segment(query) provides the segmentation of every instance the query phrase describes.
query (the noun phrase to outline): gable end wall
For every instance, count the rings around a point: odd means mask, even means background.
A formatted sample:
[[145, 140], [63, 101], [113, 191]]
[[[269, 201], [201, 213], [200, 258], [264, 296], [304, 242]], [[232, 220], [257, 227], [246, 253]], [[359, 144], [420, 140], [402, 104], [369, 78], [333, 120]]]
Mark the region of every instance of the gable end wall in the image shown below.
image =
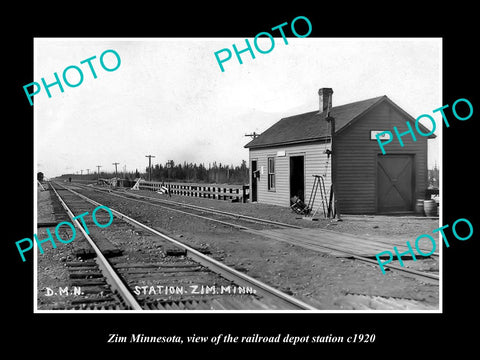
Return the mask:
[[[374, 130], [394, 132], [392, 127], [397, 126], [399, 133], [409, 130], [405, 124], [407, 120], [402, 114], [387, 103], [381, 103], [365, 114], [351, 125], [343, 130], [335, 139], [336, 183], [337, 199], [340, 213], [365, 214], [372, 214], [377, 212], [377, 156], [382, 153], [377, 140], [370, 140], [370, 131]], [[404, 148], [400, 145], [395, 135], [393, 141], [385, 146], [386, 154], [414, 154], [415, 187], [414, 192], [414, 198], [423, 198], [427, 183], [427, 138], [416, 133], [414, 124], [411, 124], [417, 139], [414, 143], [410, 134], [403, 136]]]

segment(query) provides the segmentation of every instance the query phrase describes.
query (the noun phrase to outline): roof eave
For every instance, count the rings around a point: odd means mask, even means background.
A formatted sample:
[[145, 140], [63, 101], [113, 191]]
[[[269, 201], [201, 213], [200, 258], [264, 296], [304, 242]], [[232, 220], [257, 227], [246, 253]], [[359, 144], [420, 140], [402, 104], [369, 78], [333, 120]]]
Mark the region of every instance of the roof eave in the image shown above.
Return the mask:
[[298, 144], [315, 142], [328, 139], [330, 137], [326, 136], [321, 136], [323, 137], [318, 137], [306, 139], [298, 140], [294, 140], [286, 142], [282, 142], [263, 144], [253, 145], [249, 145], [250, 143], [247, 144], [243, 147], [246, 148], [253, 149], [274, 147], [292, 145]]

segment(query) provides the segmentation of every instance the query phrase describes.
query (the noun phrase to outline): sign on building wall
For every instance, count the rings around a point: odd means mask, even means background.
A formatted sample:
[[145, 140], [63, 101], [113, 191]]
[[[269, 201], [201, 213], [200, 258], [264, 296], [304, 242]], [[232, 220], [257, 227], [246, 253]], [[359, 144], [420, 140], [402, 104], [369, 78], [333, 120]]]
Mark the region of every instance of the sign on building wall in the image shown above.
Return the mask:
[[385, 133], [385, 130], [371, 130], [370, 133], [370, 139], [373, 140], [377, 140], [376, 135], [379, 134], [384, 133], [378, 137], [380, 138], [378, 139], [385, 140], [390, 140], [390, 135], [387, 131], [387, 133]]

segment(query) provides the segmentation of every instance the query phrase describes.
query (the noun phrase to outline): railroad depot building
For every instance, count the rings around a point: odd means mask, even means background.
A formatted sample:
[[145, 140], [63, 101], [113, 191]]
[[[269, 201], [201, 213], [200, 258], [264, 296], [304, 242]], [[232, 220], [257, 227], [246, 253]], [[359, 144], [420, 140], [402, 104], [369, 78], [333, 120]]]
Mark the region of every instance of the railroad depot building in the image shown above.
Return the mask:
[[[332, 88], [321, 88], [319, 92], [319, 109], [309, 112], [283, 118], [244, 146], [249, 149], [250, 177], [250, 197], [252, 202], [256, 202], [290, 207], [292, 197], [296, 196], [308, 203], [316, 174], [323, 177], [328, 198], [331, 190], [332, 178], [334, 181], [336, 202], [338, 211], [345, 214], [357, 214], [406, 213], [414, 211], [416, 199], [424, 199], [427, 186], [427, 141], [436, 135], [425, 137], [416, 135], [416, 142], [409, 133], [402, 137], [403, 148], [396, 138], [384, 148], [387, 154], [383, 155], [374, 134], [384, 131], [392, 131], [395, 125], [400, 133], [407, 131], [406, 120], [415, 128], [415, 119], [393, 102], [386, 96], [382, 96], [332, 107]], [[419, 124], [422, 132], [429, 133], [428, 129]], [[317, 195], [314, 208], [321, 203]], [[327, 111], [334, 121], [328, 121]], [[332, 148], [332, 134], [334, 139]]]

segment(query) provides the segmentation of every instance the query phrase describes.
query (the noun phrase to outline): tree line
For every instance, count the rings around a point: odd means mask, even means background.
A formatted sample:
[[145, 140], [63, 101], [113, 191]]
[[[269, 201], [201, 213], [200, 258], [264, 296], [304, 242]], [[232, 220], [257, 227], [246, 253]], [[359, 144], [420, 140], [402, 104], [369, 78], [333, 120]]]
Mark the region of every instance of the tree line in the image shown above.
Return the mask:
[[[141, 177], [146, 180], [150, 179], [150, 173], [152, 181], [206, 183], [231, 184], [248, 184], [249, 172], [246, 161], [242, 160], [241, 164], [236, 166], [214, 162], [208, 164], [208, 167], [203, 163], [198, 164], [185, 162], [176, 164], [172, 159], [165, 164], [158, 164], [152, 165], [151, 172], [147, 165], [144, 172], [140, 173], [137, 169], [133, 172], [128, 172], [118, 171], [117, 176], [132, 181]], [[83, 174], [64, 174], [59, 178], [64, 179], [72, 178], [72, 180], [96, 180], [98, 177], [103, 178], [110, 178], [115, 177], [115, 171], [109, 172], [101, 171], [99, 176], [97, 173]]]
[[[165, 165], [159, 164], [152, 166], [151, 173], [151, 179], [154, 181], [171, 181], [190, 182], [211, 183], [248, 184], [248, 177], [249, 171], [245, 160], [242, 160], [241, 165], [237, 166], [213, 163], [209, 163], [207, 168], [203, 163], [198, 164], [185, 162], [182, 164], [176, 164], [172, 161], [167, 162]], [[147, 166], [145, 178], [149, 179], [149, 170]]]

